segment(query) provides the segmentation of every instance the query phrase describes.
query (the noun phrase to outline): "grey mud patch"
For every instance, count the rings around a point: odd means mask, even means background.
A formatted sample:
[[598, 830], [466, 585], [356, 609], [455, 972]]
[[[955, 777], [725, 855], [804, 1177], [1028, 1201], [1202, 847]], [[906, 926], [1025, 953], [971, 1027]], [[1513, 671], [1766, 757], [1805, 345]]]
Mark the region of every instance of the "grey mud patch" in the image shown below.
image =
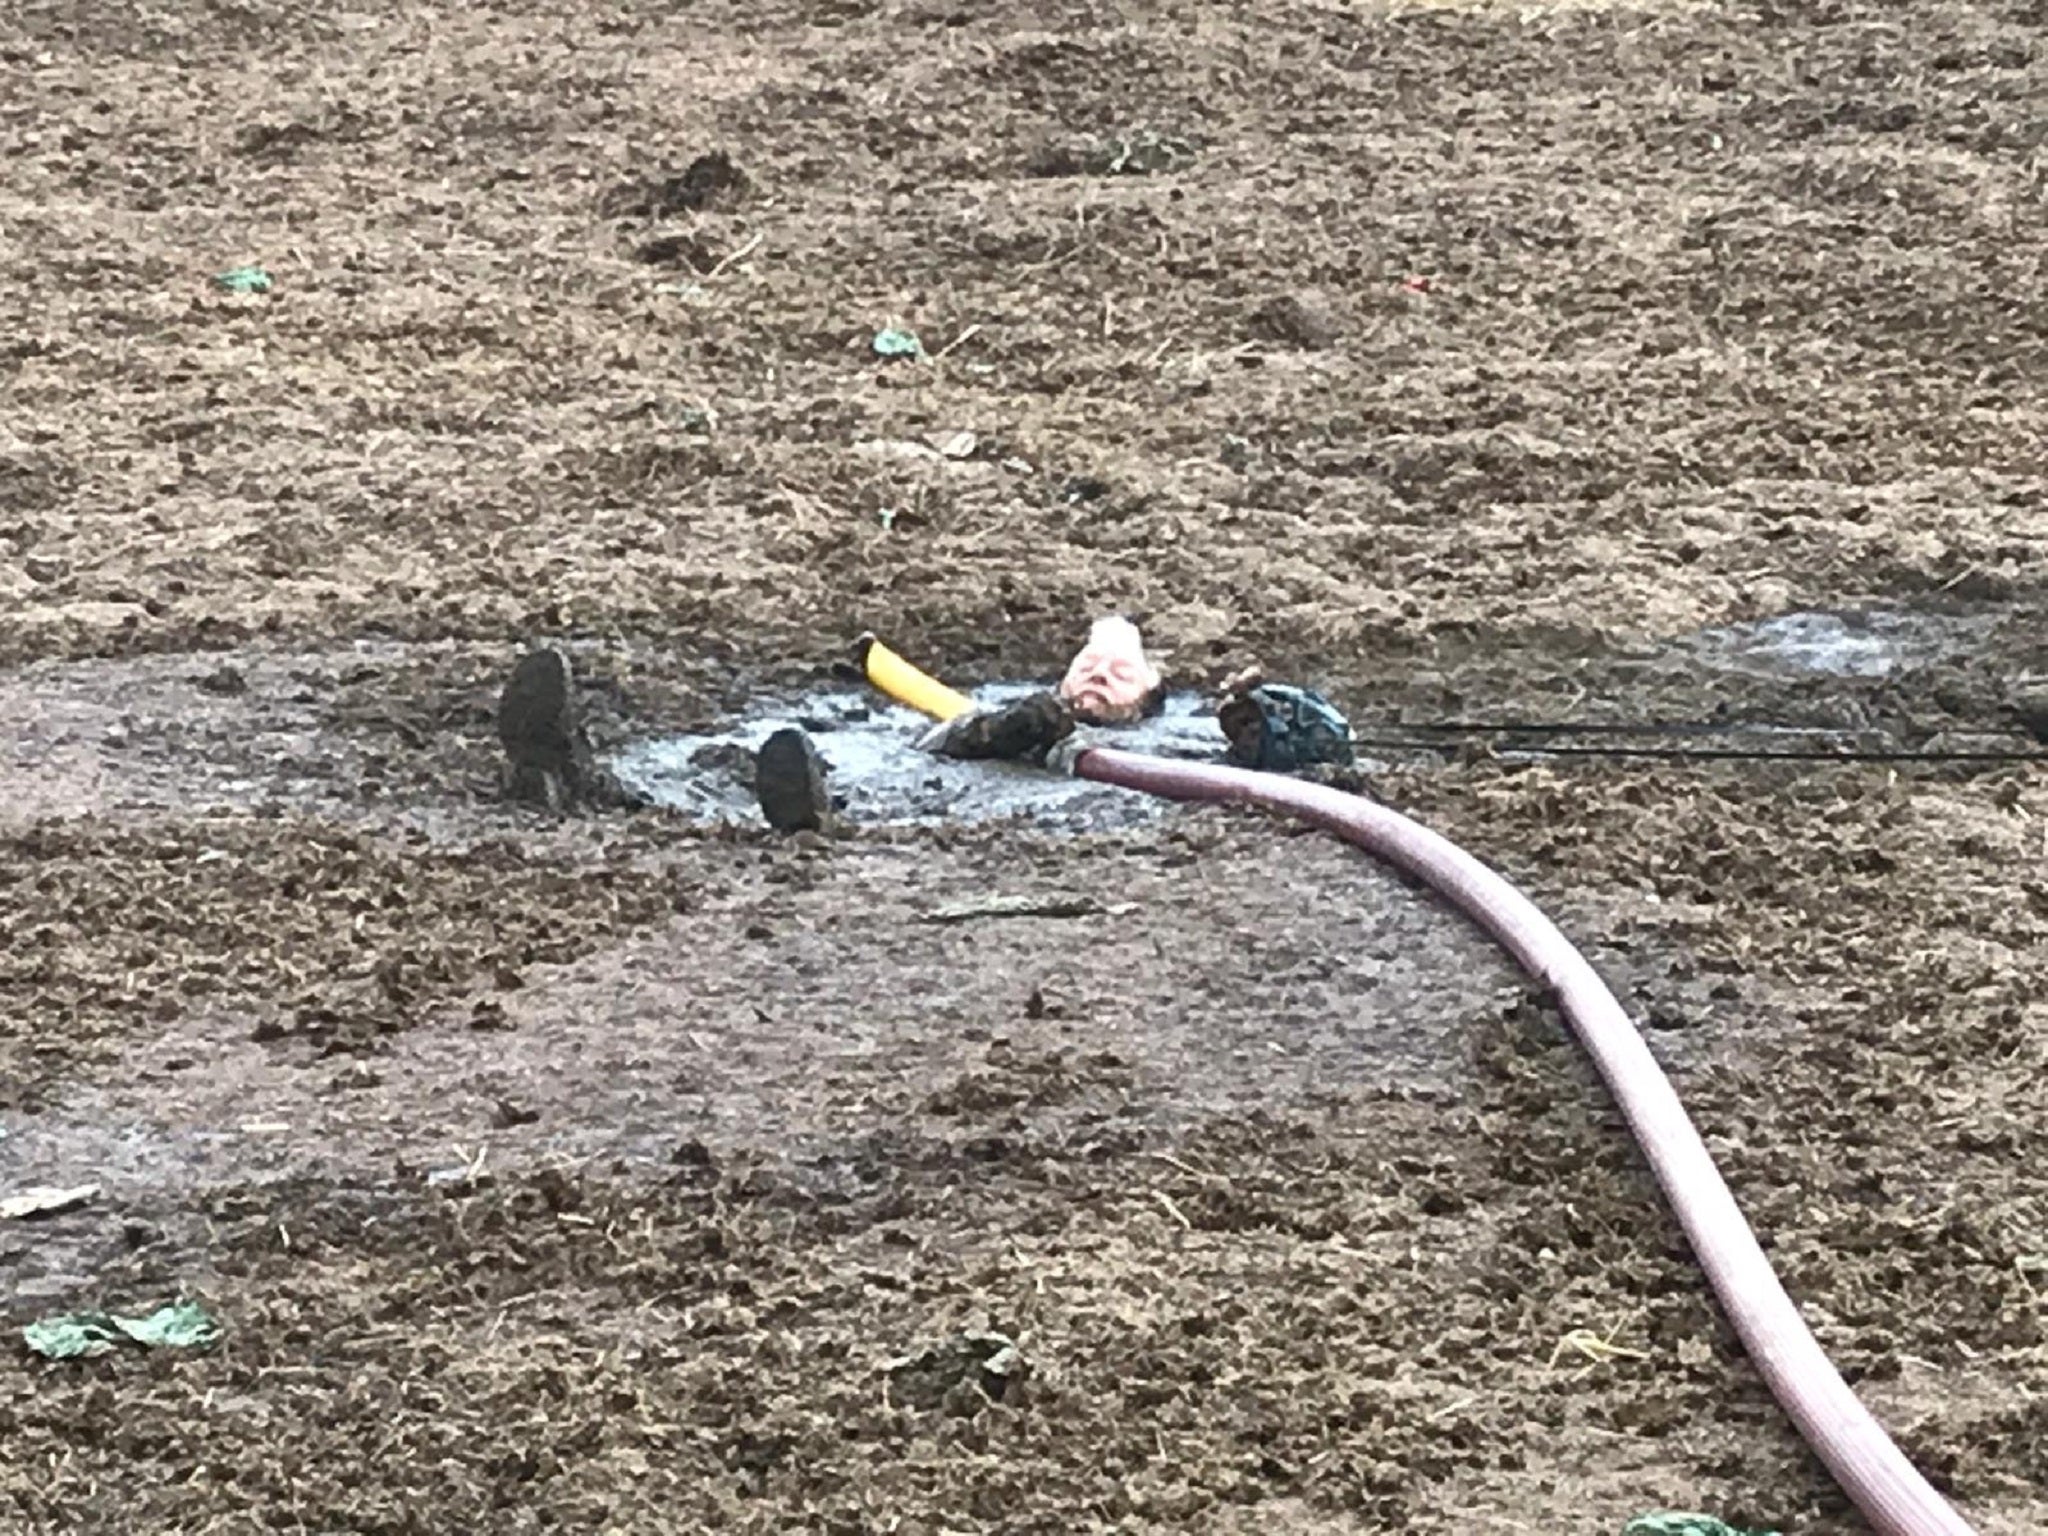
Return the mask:
[[[322, 653], [237, 652], [35, 664], [0, 676], [0, 769], [16, 788], [0, 807], [0, 828], [77, 816], [215, 813], [302, 814], [456, 841], [535, 814], [499, 802], [493, 707], [516, 650], [368, 643]], [[930, 826], [1020, 819], [1073, 832], [1152, 826], [1175, 811], [1163, 802], [1019, 764], [951, 762], [917, 749], [931, 722], [866, 687], [849, 685], [755, 694], [719, 720], [694, 707], [669, 716], [660, 706], [623, 709], [585, 684], [585, 705], [605, 709], [599, 759], [658, 810], [698, 824], [760, 825], [752, 782], [752, 754], [775, 728], [795, 724], [814, 735], [846, 819], [860, 825]], [[1206, 698], [1183, 692], [1157, 718], [1111, 732], [1117, 745], [1172, 756], [1219, 759], [1226, 744]], [[1003, 703], [1034, 691], [1031, 684], [993, 684], [976, 692], [979, 702]]]
[[[917, 747], [932, 721], [868, 689], [847, 687], [769, 699], [720, 730], [643, 740], [613, 755], [610, 765], [622, 781], [656, 803], [702, 820], [748, 822], [758, 819], [752, 788], [752, 755], [774, 730], [793, 725], [809, 733], [831, 773], [831, 787], [846, 818], [860, 824], [928, 825], [1026, 818], [1082, 832], [1152, 824], [1172, 810], [1166, 803], [1030, 766], [998, 762], [961, 762], [934, 756]], [[1159, 716], [1104, 734], [1119, 747], [1165, 756], [1219, 761], [1227, 745], [1208, 702], [1195, 693], [1175, 693]], [[977, 704], [1001, 706], [1038, 692], [1035, 684], [993, 684], [974, 692]]]
[[[105, 1197], [80, 1211], [0, 1235], [0, 1253], [21, 1307], [69, 1296], [128, 1242], [178, 1236], [196, 1190], [363, 1178], [428, 1188], [593, 1162], [657, 1180], [686, 1148], [764, 1161], [827, 1190], [858, 1177], [877, 1134], [899, 1138], [892, 1155], [972, 1160], [991, 1139], [1028, 1134], [1050, 1151], [1161, 1138], [1219, 1116], [1351, 1114], [1360, 1102], [1464, 1100], [1478, 1046], [1535, 1004], [1526, 980], [1466, 922], [1349, 848], [1228, 813], [1197, 810], [1163, 836], [1053, 839], [1032, 831], [971, 833], [943, 848], [903, 842], [767, 849], [699, 865], [694, 909], [568, 964], [532, 966], [516, 991], [483, 988], [363, 1056], [330, 1057], [305, 1040], [259, 1038], [252, 1017], [225, 1008], [193, 1012], [76, 1083], [61, 1109], [0, 1117], [11, 1183], [101, 1183]], [[1770, 999], [1714, 994], [1678, 939], [1629, 905], [1632, 940], [1592, 952], [1632, 1013], [1657, 997], [1652, 1046], [1672, 1066], [1741, 1054], [1772, 1022]], [[1611, 932], [1622, 914], [1583, 897], [1564, 918], [1572, 932]], [[1075, 917], [1024, 916], [1075, 897]], [[1216, 936], [1198, 947], [1173, 940], [1192, 931]]]
[[1907, 667], [1939, 659], [1964, 648], [1990, 626], [1986, 620], [1880, 610], [1838, 612], [1800, 611], [1754, 622], [1705, 630], [1682, 641], [1682, 650], [1710, 668], [1739, 671], [1761, 677], [1822, 677], [1870, 679], [1887, 678]]
[[[540, 814], [499, 802], [493, 709], [517, 646], [368, 641], [311, 652], [242, 651], [37, 663], [0, 674], [0, 829], [55, 818], [209, 813], [302, 814], [454, 844], [520, 827], [537, 837]], [[1554, 722], [1565, 732], [1689, 733], [1731, 750], [1919, 745], [1931, 730], [1955, 748], [2023, 746], [2003, 703], [2011, 671], [2039, 652], [2013, 620], [1877, 608], [1795, 612], [1671, 637], [1592, 664], [1508, 654], [1468, 657], [1455, 676], [1388, 674], [1366, 696], [1344, 695], [1370, 775], [1394, 761], [1426, 770], [1441, 763], [1429, 718], [1481, 716]], [[680, 655], [571, 646], [602, 759], [661, 814], [701, 825], [759, 826], [751, 779], [753, 750], [778, 726], [797, 725], [814, 735], [849, 823], [912, 828], [1010, 821], [1074, 833], [1155, 826], [1181, 812], [1149, 798], [1019, 765], [951, 762], [917, 750], [929, 721], [859, 684], [776, 690], [714, 679]], [[1108, 733], [1119, 747], [1215, 761], [1225, 748], [1207, 696], [1177, 691], [1160, 718]], [[1544, 757], [1544, 725], [1492, 744], [1501, 757]], [[1003, 681], [974, 690], [982, 703], [1013, 701], [1039, 685]]]
[[44, 819], [114, 814], [299, 811], [341, 816], [410, 803], [426, 763], [445, 768], [445, 737], [463, 730], [484, 699], [450, 698], [442, 720], [408, 720], [410, 701], [396, 702], [386, 718], [352, 730], [335, 718], [335, 700], [352, 687], [406, 669], [455, 663], [451, 648], [367, 644], [309, 653], [234, 652], [37, 663], [0, 676], [0, 769], [15, 789], [0, 805], [0, 828]]

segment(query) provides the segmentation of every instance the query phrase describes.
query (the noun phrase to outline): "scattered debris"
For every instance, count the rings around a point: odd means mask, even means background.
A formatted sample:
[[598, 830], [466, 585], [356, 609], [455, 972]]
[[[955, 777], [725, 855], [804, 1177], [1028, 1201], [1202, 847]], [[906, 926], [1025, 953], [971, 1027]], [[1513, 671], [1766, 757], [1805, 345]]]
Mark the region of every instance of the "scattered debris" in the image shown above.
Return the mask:
[[484, 1170], [489, 1148], [481, 1145], [473, 1158], [461, 1145], [452, 1149], [461, 1161], [458, 1166], [433, 1169], [426, 1174], [425, 1183], [429, 1189], [466, 1189], [482, 1184], [485, 1178]]
[[700, 1138], [690, 1137], [679, 1143], [671, 1155], [670, 1161], [673, 1166], [685, 1170], [686, 1175], [704, 1179], [714, 1178], [720, 1165], [715, 1154]]
[[1620, 1330], [1619, 1325], [1604, 1335], [1583, 1327], [1570, 1330], [1557, 1341], [1548, 1362], [1549, 1369], [1556, 1369], [1566, 1354], [1577, 1354], [1587, 1363], [1579, 1369], [1581, 1374], [1617, 1360], [1642, 1360], [1648, 1358], [1644, 1351], [1617, 1343], [1616, 1336]]
[[1623, 1529], [1623, 1536], [1780, 1536], [1776, 1531], [1751, 1531], [1736, 1527], [1714, 1516], [1689, 1512], [1650, 1512], [1632, 1519]]
[[274, 286], [272, 277], [260, 266], [248, 265], [225, 270], [214, 275], [213, 282], [225, 291], [238, 294], [258, 294], [270, 292]]
[[942, 1408], [959, 1417], [970, 1417], [988, 1402], [1005, 1402], [1026, 1380], [1029, 1370], [1016, 1342], [1002, 1333], [969, 1329], [915, 1355], [903, 1356], [885, 1363], [890, 1401], [895, 1405], [924, 1410]]
[[509, 1129], [536, 1123], [540, 1119], [539, 1111], [509, 1099], [500, 1098], [496, 1104], [493, 1120], [495, 1128]]
[[934, 908], [919, 914], [919, 920], [930, 924], [948, 925], [983, 919], [1026, 917], [1056, 919], [1126, 915], [1136, 908], [1131, 904], [1109, 905], [1088, 897], [1048, 897], [1014, 896], [992, 898]]
[[516, 1028], [501, 1002], [494, 999], [479, 999], [472, 1005], [468, 1026], [472, 1030], [480, 1032], [509, 1032]]
[[[951, 468], [972, 459], [972, 433], [964, 433], [938, 442], [914, 438], [870, 438], [858, 440], [852, 445], [855, 452], [867, 458], [909, 464], [937, 466]], [[966, 438], [969, 444], [964, 451], [952, 451], [959, 438]]]
[[775, 731], [762, 746], [755, 760], [755, 791], [764, 817], [775, 830], [785, 833], [822, 830], [831, 807], [825, 766], [809, 736], [800, 729], [789, 727]]
[[914, 331], [897, 327], [885, 327], [875, 333], [871, 343], [872, 349], [877, 356], [887, 359], [921, 359], [926, 355], [921, 341]]
[[1028, 176], [1054, 178], [1086, 175], [1105, 176], [1141, 176], [1166, 173], [1182, 169], [1193, 160], [1197, 147], [1189, 140], [1138, 127], [1118, 134], [1054, 142], [1041, 148], [1025, 165]]
[[139, 1319], [100, 1312], [84, 1312], [43, 1319], [22, 1329], [23, 1340], [31, 1351], [52, 1360], [99, 1356], [128, 1341], [149, 1348], [195, 1349], [212, 1344], [220, 1335], [219, 1323], [199, 1304], [180, 1301]]
[[97, 1198], [102, 1188], [97, 1183], [66, 1187], [33, 1187], [0, 1200], [0, 1220], [22, 1220], [63, 1214]]

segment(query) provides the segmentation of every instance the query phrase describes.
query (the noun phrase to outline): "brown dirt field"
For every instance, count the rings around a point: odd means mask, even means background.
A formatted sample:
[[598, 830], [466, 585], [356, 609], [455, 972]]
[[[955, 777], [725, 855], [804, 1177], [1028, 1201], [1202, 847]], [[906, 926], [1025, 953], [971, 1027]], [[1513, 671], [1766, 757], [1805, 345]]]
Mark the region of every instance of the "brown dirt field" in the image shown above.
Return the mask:
[[[0, 1228], [0, 1321], [198, 1295], [225, 1321], [214, 1350], [55, 1364], [0, 1350], [0, 1531], [425, 1532], [1612, 1532], [1642, 1509], [1690, 1506], [1801, 1535], [1861, 1529], [1748, 1369], [1609, 1104], [1542, 1003], [1450, 915], [1345, 851], [1256, 817], [1201, 809], [1126, 828], [857, 826], [792, 842], [657, 811], [550, 819], [495, 799], [492, 689], [521, 644], [558, 639], [576, 652], [601, 746], [707, 725], [773, 686], [819, 684], [866, 627], [967, 681], [1051, 674], [1100, 610], [1129, 610], [1191, 684], [1254, 659], [1329, 688], [1383, 762], [1377, 791], [1508, 871], [1583, 943], [1645, 1026], [1818, 1335], [1916, 1460], [1992, 1536], [2048, 1519], [2048, 792], [2040, 762], [1777, 763], [1426, 752], [1392, 744], [1447, 718], [1589, 723], [1758, 719], [1868, 732], [1915, 749], [2015, 742], [2048, 673], [2048, 329], [2043, 266], [2048, 14], [2036, 0], [1702, 4], [875, 4], [12, 3], [0, 32], [0, 1187], [100, 1181], [84, 1209]], [[1807, 611], [1898, 616], [1886, 663], [1837, 674], [1736, 647], [1719, 630]], [[929, 922], [962, 899], [1081, 892], [1103, 915]], [[1013, 1337], [1024, 1372], [997, 1379], [945, 1348], [966, 1327]], [[892, 323], [921, 336], [924, 361], [882, 361], [868, 343]], [[211, 275], [253, 261], [276, 287], [234, 296]], [[1562, 1346], [1579, 1329], [1626, 1350], [1598, 1364]]]

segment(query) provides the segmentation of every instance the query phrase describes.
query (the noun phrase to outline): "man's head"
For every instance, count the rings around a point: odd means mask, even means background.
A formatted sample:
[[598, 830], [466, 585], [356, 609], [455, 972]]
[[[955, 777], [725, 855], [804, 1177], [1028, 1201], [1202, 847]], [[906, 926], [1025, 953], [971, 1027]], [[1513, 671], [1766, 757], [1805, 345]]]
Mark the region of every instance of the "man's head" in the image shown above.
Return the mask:
[[1147, 659], [1137, 627], [1124, 617], [1110, 616], [1095, 621], [1087, 644], [1071, 663], [1058, 692], [1079, 720], [1095, 724], [1125, 723], [1142, 717], [1156, 702], [1162, 690], [1161, 676]]

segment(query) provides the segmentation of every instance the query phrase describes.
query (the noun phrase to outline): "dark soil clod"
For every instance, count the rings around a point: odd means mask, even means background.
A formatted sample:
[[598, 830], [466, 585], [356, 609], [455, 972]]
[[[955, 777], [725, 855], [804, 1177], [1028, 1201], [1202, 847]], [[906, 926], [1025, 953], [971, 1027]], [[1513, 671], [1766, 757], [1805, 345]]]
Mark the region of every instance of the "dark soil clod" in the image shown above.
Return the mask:
[[1253, 331], [1259, 338], [1302, 350], [1322, 350], [1334, 345], [1340, 333], [1336, 315], [1320, 296], [1304, 293], [1276, 295], [1259, 306], [1252, 316]]
[[697, 157], [683, 172], [650, 180], [628, 183], [614, 189], [605, 199], [604, 209], [608, 216], [661, 218], [679, 213], [728, 208], [738, 202], [749, 188], [749, 179], [726, 151], [714, 151]]
[[2048, 687], [2019, 693], [2013, 702], [2013, 713], [2018, 725], [2038, 742], [2048, 745]]
[[681, 268], [701, 274], [711, 271], [718, 263], [719, 255], [703, 241], [689, 234], [676, 234], [659, 237], [645, 242], [636, 249], [635, 258], [644, 264]]

